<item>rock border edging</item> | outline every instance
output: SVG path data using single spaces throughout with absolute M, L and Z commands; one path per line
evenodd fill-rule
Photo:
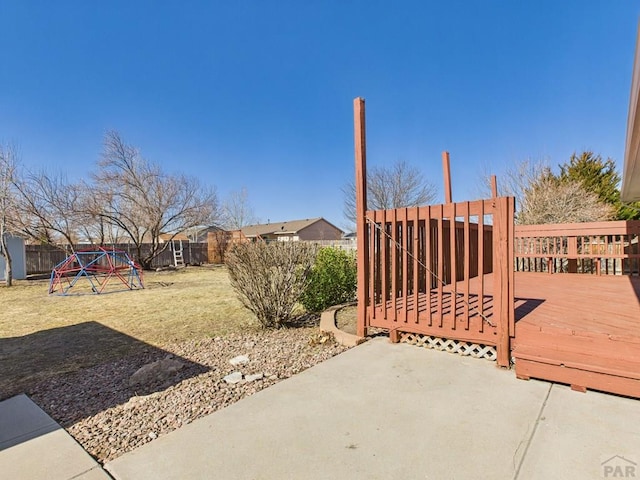
M 336 341 L 343 346 L 351 347 L 356 346 L 366 341 L 366 338 L 351 334 L 338 329 L 336 323 L 336 316 L 338 311 L 348 306 L 356 305 L 355 301 L 350 303 L 333 306 L 322 312 L 320 322 L 320 331 L 323 332 L 332 333 Z

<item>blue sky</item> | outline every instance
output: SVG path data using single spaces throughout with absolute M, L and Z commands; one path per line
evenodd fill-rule
M 527 158 L 548 160 L 553 166 L 563 162 L 575 151 L 589 149 L 615 160 L 622 167 L 630 83 L 640 5 L 635 0 L 437 1 L 184 1 L 37 2 L 0 0 L 0 142 L 18 145 L 22 164 L 31 169 L 47 168 L 63 171 L 72 179 L 87 176 L 100 156 L 104 132 L 113 129 L 168 171 L 191 174 L 216 187 L 221 198 L 245 186 L 257 215 L 265 222 L 322 216 L 342 227 L 342 185 L 353 177 L 353 97 L 366 98 L 369 165 L 404 161 L 421 168 L 442 192 L 441 151 L 451 151 L 454 200 L 477 198 L 478 178 L 486 167 L 498 174 L 504 166 Z

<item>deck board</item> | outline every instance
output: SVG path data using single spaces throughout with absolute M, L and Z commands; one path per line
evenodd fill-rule
M 598 276 L 594 275 L 530 273 L 517 272 L 515 276 L 515 293 L 516 333 L 519 325 L 537 325 L 571 330 L 576 332 L 604 334 L 612 336 L 633 337 L 640 337 L 640 278 L 625 276 Z M 484 315 L 491 319 L 493 312 L 493 288 L 492 275 L 488 274 L 484 276 Z M 480 282 L 477 277 L 470 281 L 470 313 L 473 317 L 477 312 Z M 394 306 L 396 311 L 395 315 L 398 319 L 404 316 L 404 298 L 400 297 L 394 302 L 386 301 L 386 315 L 390 318 L 394 317 Z M 418 299 L 419 319 L 426 320 L 428 303 L 426 294 L 419 294 Z M 451 285 L 444 287 L 444 316 L 451 312 Z M 438 313 L 437 290 L 433 289 L 431 293 L 431 311 L 434 315 Z M 414 296 L 410 295 L 407 302 L 407 311 L 414 312 Z M 461 310 L 465 308 L 463 296 L 458 296 L 456 309 Z M 376 307 L 376 316 L 384 315 L 385 311 L 379 303 Z
M 517 337 L 518 323 L 532 325 L 562 328 L 575 331 L 627 337 L 640 337 L 640 278 L 625 276 L 604 276 L 573 274 L 516 273 L 516 286 L 515 290 L 517 319 L 516 332 Z M 537 305 L 530 312 L 518 311 L 518 306 L 527 301 Z

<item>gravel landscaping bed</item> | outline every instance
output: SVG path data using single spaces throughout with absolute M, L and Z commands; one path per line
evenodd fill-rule
M 41 382 L 28 392 L 32 399 L 71 434 L 84 448 L 100 462 L 105 463 L 156 438 L 278 382 L 346 350 L 318 332 L 317 328 L 306 327 L 272 331 L 254 332 L 176 344 L 163 350 L 152 347 L 146 352 Z M 131 376 L 146 364 L 162 361 L 181 366 L 163 378 L 131 386 Z M 224 378 L 234 372 L 241 372 L 243 380 L 235 384 L 227 383 Z M 240 358 L 236 367 L 229 360 L 245 355 L 249 360 Z

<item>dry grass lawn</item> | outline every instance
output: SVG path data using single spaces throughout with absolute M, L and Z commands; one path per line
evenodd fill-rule
M 189 267 L 183 270 L 162 272 L 144 272 L 145 289 L 96 295 L 90 294 L 62 296 L 48 295 L 48 280 L 19 281 L 11 288 L 0 286 L 0 373 L 0 399 L 24 391 L 35 382 L 53 375 L 76 370 L 134 353 L 167 346 L 191 339 L 220 336 L 232 332 L 259 328 L 252 314 L 241 305 L 230 285 L 225 267 Z

